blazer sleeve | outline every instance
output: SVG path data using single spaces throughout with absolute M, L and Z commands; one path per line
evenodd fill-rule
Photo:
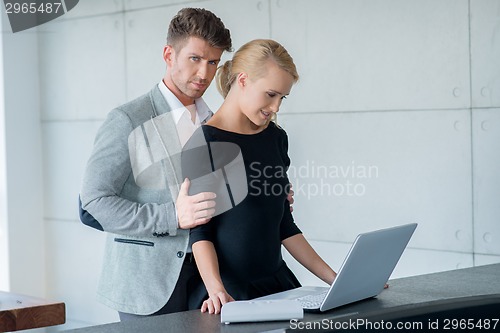
M 128 145 L 128 137 L 133 129 L 133 125 L 127 114 L 119 109 L 115 109 L 109 113 L 107 118 L 97 133 L 92 153 L 87 164 L 83 179 L 80 196 L 83 210 L 87 211 L 102 227 L 104 231 L 132 236 L 141 236 L 176 235 L 177 221 L 173 200 L 163 203 L 140 203 L 129 200 L 120 195 L 129 177 L 133 177 Z

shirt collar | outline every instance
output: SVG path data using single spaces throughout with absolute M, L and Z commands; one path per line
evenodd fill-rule
M 158 85 L 161 92 L 167 102 L 171 108 L 172 117 L 177 125 L 184 112 L 188 111 L 184 106 L 172 92 L 168 89 L 162 79 Z M 195 102 L 197 113 L 201 123 L 206 122 L 212 113 L 208 106 L 201 97 L 196 99 L 195 98 Z

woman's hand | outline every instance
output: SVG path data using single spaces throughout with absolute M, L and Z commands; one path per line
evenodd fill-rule
M 201 312 L 207 312 L 207 310 L 209 314 L 219 314 L 223 305 L 234 300 L 226 291 L 219 291 L 221 292 L 214 293 L 210 295 L 208 299 L 204 301 L 201 308 Z
M 213 243 L 209 241 L 204 240 L 195 242 L 192 246 L 193 254 L 194 254 L 197 266 L 204 283 L 209 295 L 208 299 L 204 301 L 201 308 L 201 312 L 208 312 L 211 314 L 216 314 L 220 313 L 222 306 L 226 303 L 234 300 L 227 292 L 223 284 L 219 271 L 217 255 Z

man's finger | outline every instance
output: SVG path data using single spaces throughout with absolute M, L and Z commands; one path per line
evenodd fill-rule
M 216 194 L 213 192 L 202 192 L 195 195 L 192 195 L 191 198 L 193 201 L 194 202 L 200 202 L 210 200 L 212 200 L 216 198 Z
M 189 179 L 187 178 L 186 177 L 181 186 L 179 190 L 179 195 L 185 195 L 187 196 L 188 194 L 190 183 Z
M 196 220 L 200 219 L 209 218 L 213 217 L 215 213 L 215 209 L 206 209 L 208 210 L 203 210 L 197 211 L 194 215 L 194 219 Z
M 194 228 L 194 227 L 208 223 L 211 219 L 212 218 L 201 218 L 199 219 L 198 219 L 194 221 L 192 226 L 190 226 L 190 228 Z
M 210 209 L 215 207 L 216 203 L 214 200 L 205 200 L 207 201 L 202 201 L 195 204 L 194 210 L 197 211 L 201 211 Z
M 293 199 L 294 193 L 294 192 L 292 188 L 290 187 L 287 197 L 287 199 L 289 202 L 291 206 L 294 202 L 294 197 Z

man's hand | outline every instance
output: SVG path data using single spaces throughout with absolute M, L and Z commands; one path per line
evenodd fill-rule
M 176 201 L 176 207 L 179 227 L 182 229 L 189 229 L 199 225 L 207 223 L 211 218 L 215 212 L 215 200 L 216 194 L 212 192 L 202 192 L 195 195 L 189 196 L 188 192 L 190 184 L 190 182 L 186 177 L 180 188 L 179 195 Z
M 204 301 L 201 308 L 201 312 L 207 312 L 207 310 L 209 314 L 219 314 L 223 305 L 234 300 L 227 292 L 223 291 L 210 295 L 208 299 Z
M 290 204 L 290 211 L 293 212 L 293 208 L 292 206 L 294 202 L 294 197 L 293 199 L 294 193 L 294 192 L 292 188 L 292 184 L 290 182 L 290 188 L 287 198 Z

